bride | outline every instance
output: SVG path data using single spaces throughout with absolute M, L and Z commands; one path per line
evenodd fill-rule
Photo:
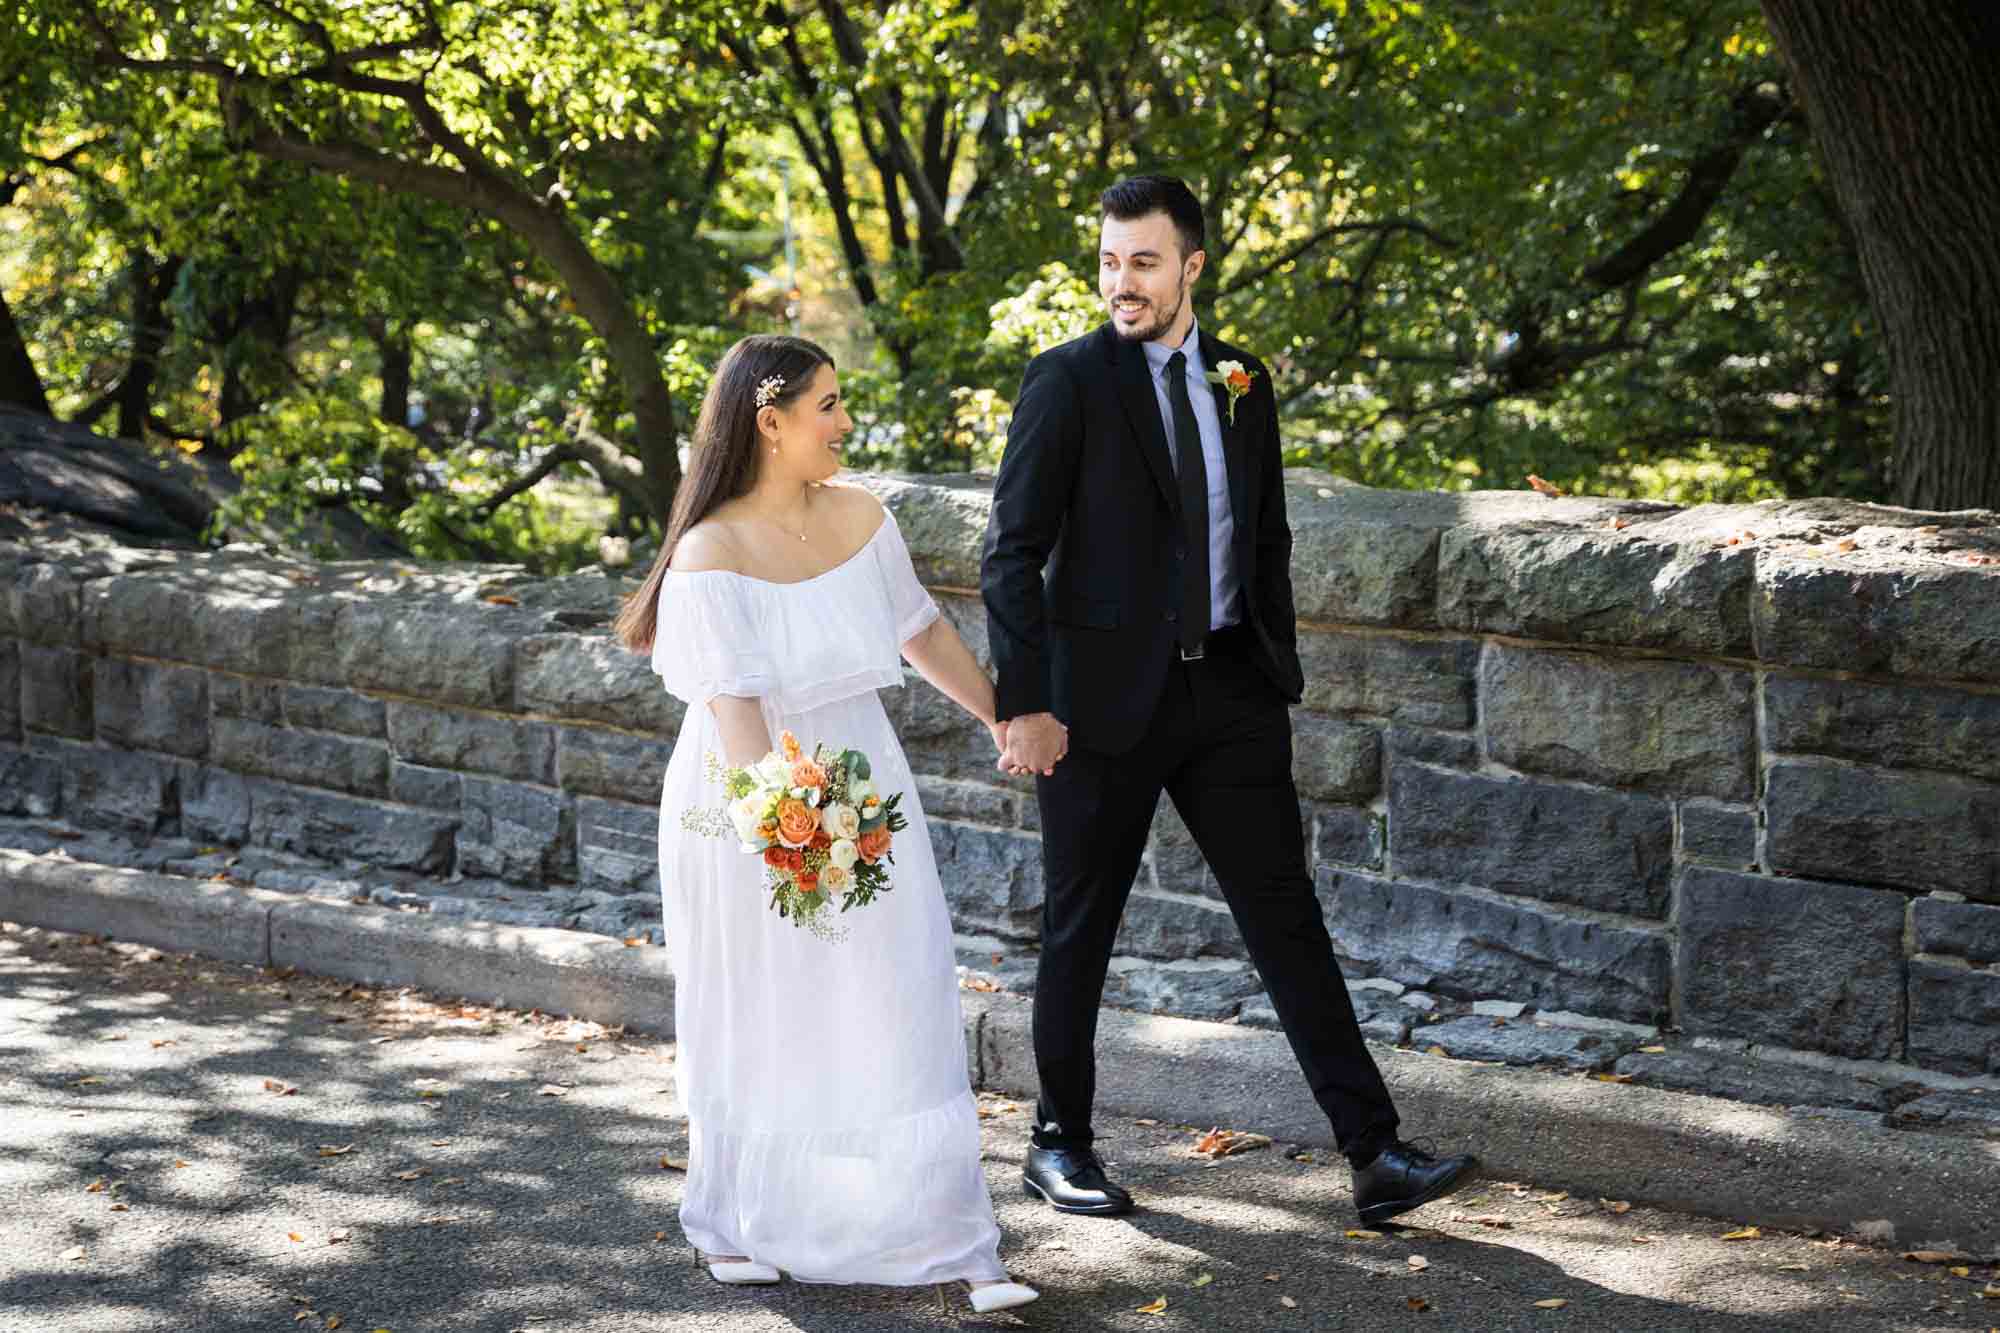
M 623 642 L 650 657 L 666 688 L 689 704 L 663 783 L 659 848 L 666 939 L 675 981 L 678 1081 L 689 1119 L 690 1150 L 681 1226 L 717 1281 L 915 1284 L 963 1282 L 980 1312 L 1028 1303 L 1038 1293 L 1010 1280 L 998 1257 L 999 1234 L 980 1162 L 980 1131 L 967 1071 L 950 925 L 914 780 L 876 691 L 902 683 L 900 657 L 1002 739 L 992 683 L 918 581 L 895 520 L 868 491 L 834 482 L 842 439 L 851 428 L 830 357 L 811 341 L 753 335 L 724 356 L 701 408 L 688 472 L 675 503 L 659 559 L 616 623 Z M 817 742 L 866 754 L 881 797 L 900 791 L 908 827 L 894 838 L 889 892 L 837 919 L 842 938 L 827 940 L 771 911 L 762 861 L 734 843 L 683 829 L 683 812 L 726 804 L 704 756 L 741 767 L 765 755 L 786 730 L 810 753 Z

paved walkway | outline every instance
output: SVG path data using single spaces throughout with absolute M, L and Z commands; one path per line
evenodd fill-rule
M 1285 1143 L 1216 1161 L 1194 1155 L 1191 1127 L 1125 1119 L 1111 1124 L 1107 1152 L 1145 1207 L 1114 1221 L 1060 1217 L 1020 1198 L 1017 1173 L 1026 1117 L 1016 1102 L 984 1097 L 989 1171 L 1013 1269 L 1045 1294 L 1023 1311 L 984 1317 L 941 1307 L 933 1291 L 788 1286 L 750 1291 L 719 1288 L 691 1266 L 675 1220 L 682 1175 L 660 1164 L 685 1154 L 685 1126 L 671 1092 L 673 1045 L 590 1025 L 243 967 L 6 925 L 0 927 L 0 1297 L 4 1333 L 322 1329 L 598 1333 L 631 1330 L 902 1330 L 960 1325 L 1068 1330 L 1361 1329 L 1556 1330 L 1985 1329 L 2000 1327 L 2000 1270 L 1913 1262 L 1852 1243 L 1772 1232 L 1732 1242 L 1733 1222 L 1552 1195 L 1530 1183 L 1489 1182 L 1380 1236 L 1353 1236 L 1344 1169 Z

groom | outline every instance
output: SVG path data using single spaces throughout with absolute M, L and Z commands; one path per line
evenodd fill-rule
M 1006 739 L 1001 768 L 1038 776 L 1046 893 L 1032 1026 L 1041 1092 L 1024 1185 L 1062 1212 L 1109 1215 L 1133 1206 L 1092 1149 L 1096 1018 L 1114 939 L 1162 791 L 1172 799 L 1215 876 L 1308 1082 L 1353 1170 L 1355 1203 L 1364 1222 L 1379 1222 L 1456 1190 L 1477 1166 L 1469 1155 L 1438 1159 L 1397 1138 L 1398 1115 L 1359 1030 L 1310 878 L 1292 773 L 1289 704 L 1302 696 L 1275 397 L 1264 365 L 1198 328 L 1188 294 L 1205 267 L 1203 210 L 1187 185 L 1175 177 L 1139 176 L 1117 182 L 1101 196 L 1100 287 L 1110 321 L 1090 334 L 1036 356 L 1027 367 L 995 488 L 981 577 Z

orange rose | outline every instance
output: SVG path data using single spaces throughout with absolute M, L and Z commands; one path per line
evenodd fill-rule
M 799 892 L 805 894 L 816 893 L 818 886 L 817 877 L 810 874 L 801 874 L 796 881 L 796 885 Z
M 804 854 L 802 850 L 791 849 L 786 851 L 786 868 L 794 872 L 803 872 L 805 865 Z
M 856 839 L 856 848 L 862 860 L 871 864 L 876 862 L 889 850 L 893 836 L 885 826 L 874 830 L 862 832 Z
M 814 834 L 809 845 L 814 849 L 823 851 L 831 848 L 833 839 L 822 829 Z
M 773 846 L 765 849 L 763 853 L 763 858 L 766 864 L 776 869 L 785 869 L 788 863 L 787 849 L 779 846 Z
M 828 781 L 828 776 L 822 767 L 812 760 L 801 758 L 792 763 L 790 775 L 790 785 L 795 788 L 824 788 Z
M 1247 371 L 1239 370 L 1230 374 L 1227 378 L 1228 387 L 1233 393 L 1242 394 L 1249 390 L 1251 383 L 1251 377 Z
M 786 844 L 802 845 L 808 842 L 819 827 L 820 817 L 818 812 L 803 801 L 795 798 L 787 798 L 779 802 L 777 809 L 778 830 L 781 838 Z

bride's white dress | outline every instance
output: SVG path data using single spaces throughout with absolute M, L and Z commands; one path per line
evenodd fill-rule
M 777 584 L 726 571 L 666 573 L 652 663 L 667 689 L 690 704 L 665 776 L 659 845 L 665 933 L 675 980 L 678 1085 L 689 1117 L 691 1147 L 681 1221 L 689 1242 L 707 1254 L 744 1255 L 806 1281 L 899 1284 L 999 1279 L 998 1230 L 980 1163 L 980 1130 L 969 1082 L 949 920 L 915 782 L 876 691 L 903 683 L 899 648 L 940 614 L 916 577 L 896 522 L 888 515 L 866 545 L 843 563 L 807 581 Z M 682 811 L 724 804 L 720 788 L 705 777 L 704 754 L 722 751 L 709 699 L 717 694 L 759 698 L 773 742 L 787 728 L 809 752 L 817 741 L 866 753 L 880 793 L 900 792 L 909 826 L 895 838 L 890 892 L 836 919 L 847 937 L 830 943 L 772 912 L 760 858 L 742 852 L 735 840 L 684 831 Z

